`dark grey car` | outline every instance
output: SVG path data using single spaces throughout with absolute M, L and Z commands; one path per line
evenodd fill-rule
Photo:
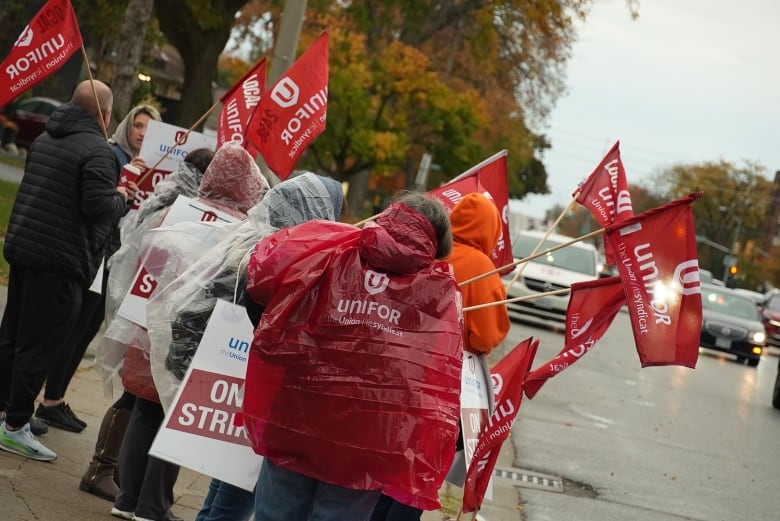
M 754 367 L 758 365 L 766 343 L 766 334 L 759 310 L 752 299 L 740 293 L 725 287 L 707 284 L 702 284 L 702 324 L 700 346 L 734 355 L 739 363 L 745 362 Z

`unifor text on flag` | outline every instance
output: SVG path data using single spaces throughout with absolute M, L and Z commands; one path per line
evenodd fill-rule
M 268 166 L 283 181 L 291 174 L 296 163 L 305 150 L 326 127 L 328 88 L 328 50 L 329 34 L 326 30 L 317 39 L 261 99 L 247 129 L 246 138 L 259 150 Z
M 507 160 L 507 150 L 502 150 L 459 175 L 447 183 L 427 193 L 433 197 L 440 200 L 449 211 L 466 195 L 473 192 L 478 192 L 482 193 L 492 200 L 498 209 L 502 220 L 502 232 L 498 242 L 490 256 L 496 268 L 509 265 L 514 261 L 511 244 L 509 226 L 509 206 Z M 511 272 L 513 268 L 509 267 L 505 272 Z
M 36 14 L 17 39 L 7 58 L 0 64 L 0 106 L 4 106 L 24 92 L 57 71 L 82 45 L 82 39 L 74 12 L 70 0 L 49 0 Z
M 223 105 L 219 118 L 217 137 L 217 148 L 221 147 L 225 142 L 232 141 L 241 144 L 251 155 L 256 156 L 258 152 L 245 137 L 248 124 L 264 92 L 267 79 L 267 60 L 263 58 L 225 93 L 220 100 Z
M 606 332 L 615 317 L 625 303 L 624 289 L 619 277 L 615 276 L 572 284 L 569 303 L 567 308 L 564 347 L 556 357 L 530 372 L 526 378 L 524 388 L 527 398 L 532 399 L 547 380 L 558 374 L 576 362 L 593 348 L 595 344 Z
M 702 314 L 702 306 L 696 237 L 691 205 L 702 193 L 694 193 L 685 198 L 671 202 L 608 227 L 604 232 L 615 249 L 618 270 L 623 284 L 636 345 L 642 366 L 677 365 L 695 368 L 698 356 Z
M 602 227 L 606 227 L 614 223 L 623 221 L 634 215 L 627 177 L 620 153 L 620 144 L 618 140 L 593 171 L 578 187 L 573 194 L 579 204 L 587 208 Z M 615 264 L 613 249 L 605 238 L 605 256 L 609 264 Z
M 495 408 L 481 434 L 473 455 L 472 462 L 468 469 L 464 488 L 462 512 L 476 512 L 481 506 L 503 443 L 508 438 L 522 403 L 524 381 L 532 364 L 540 342 L 530 337 L 520 343 L 495 365 L 491 372 L 496 400 Z

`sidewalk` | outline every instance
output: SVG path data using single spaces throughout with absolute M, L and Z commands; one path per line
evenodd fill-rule
M 81 433 L 77 434 L 54 428 L 41 438 L 42 442 L 58 454 L 58 459 L 50 463 L 37 462 L 0 450 L 0 518 L 4 521 L 107 521 L 114 518 L 109 515 L 111 503 L 78 489 L 79 482 L 90 461 L 101 419 L 113 400 L 104 396 L 102 379 L 91 367 L 89 351 L 72 382 L 66 398 L 72 408 L 89 426 Z M 175 489 L 174 513 L 186 521 L 193 521 L 206 493 L 211 478 L 182 467 Z M 518 509 L 518 496 L 513 484 L 496 478 L 494 503 L 486 502 L 478 518 L 490 521 L 515 521 L 521 519 Z M 455 518 L 459 505 L 461 490 L 453 486 L 445 486 L 443 496 L 444 509 Z M 503 449 L 497 467 L 511 468 L 514 456 L 511 442 L 507 441 Z M 423 514 L 422 521 L 441 521 L 451 518 L 440 510 Z M 0 312 L 4 309 L 6 300 L 6 287 L 0 284 Z M 469 520 L 473 518 L 470 514 L 462 518 Z

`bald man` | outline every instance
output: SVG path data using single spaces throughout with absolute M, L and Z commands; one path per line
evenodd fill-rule
M 62 105 L 51 115 L 44 132 L 30 145 L 24 173 L 12 211 L 4 247 L 4 255 L 10 265 L 7 303 L 0 327 L 0 449 L 40 461 L 52 461 L 58 456 L 40 442 L 31 431 L 30 421 L 38 394 L 51 367 L 63 346 L 68 346 L 81 308 L 83 294 L 95 278 L 114 225 L 126 211 L 135 194 L 136 188 L 117 188 L 120 166 L 105 137 L 105 130 L 110 124 L 113 96 L 109 87 L 100 81 L 84 81 L 77 86 L 70 102 Z

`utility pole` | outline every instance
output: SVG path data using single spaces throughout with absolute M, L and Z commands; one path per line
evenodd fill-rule
M 307 4 L 307 0 L 287 0 L 282 14 L 278 39 L 274 47 L 274 53 L 269 74 L 269 85 L 273 85 L 289 68 L 295 62 L 300 33 L 306 10 Z
M 281 18 L 278 38 L 274 46 L 274 52 L 268 79 L 268 86 L 274 85 L 279 78 L 286 72 L 295 61 L 300 33 L 306 10 L 307 0 L 287 0 Z M 281 181 L 269 168 L 261 153 L 257 158 L 256 162 L 271 186 L 275 186 Z

